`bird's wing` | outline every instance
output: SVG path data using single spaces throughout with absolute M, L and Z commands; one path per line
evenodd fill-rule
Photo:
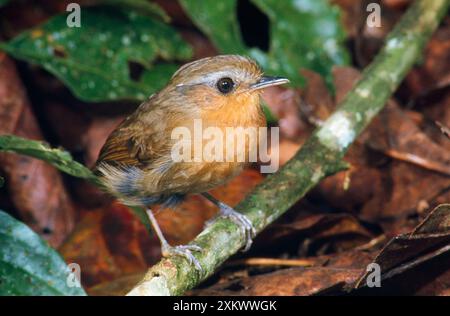
M 101 162 L 112 164 L 124 165 L 131 166 L 138 166 L 142 164 L 137 154 L 136 145 L 132 137 L 129 137 L 126 132 L 123 131 L 119 128 L 110 135 L 100 152 L 97 164 Z
M 159 132 L 160 131 L 154 129 L 159 127 L 154 124 L 147 125 L 138 120 L 134 115 L 132 115 L 118 126 L 109 136 L 100 152 L 99 157 L 96 164 L 97 166 L 101 163 L 105 163 L 113 165 L 129 166 L 141 168 L 144 168 L 150 164 L 156 158 L 159 145 L 154 139 Z
M 171 127 L 166 126 L 168 114 L 167 109 L 161 109 L 158 104 L 154 102 L 154 96 L 144 103 L 129 117 L 117 127 L 115 131 L 111 133 L 100 152 L 96 165 L 103 163 L 114 165 L 137 167 L 141 169 L 146 169 L 159 168 L 161 158 L 166 156 L 170 157 L 170 143 L 171 145 L 170 133 L 166 130 Z

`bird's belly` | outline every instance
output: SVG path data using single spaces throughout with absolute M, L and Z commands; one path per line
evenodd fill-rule
M 244 163 L 232 162 L 211 162 L 207 163 L 201 163 L 201 166 L 193 166 L 191 171 L 188 166 L 187 171 L 188 180 L 185 189 L 187 189 L 187 193 L 199 193 L 207 191 L 213 188 L 226 182 L 241 172 L 244 166 Z M 192 171 L 191 175 L 188 174 Z
M 258 112 L 253 115 L 253 122 L 239 122 L 237 118 L 225 118 L 220 126 L 214 126 L 213 122 L 218 122 L 218 119 L 203 121 L 201 130 L 203 133 L 201 138 L 188 139 L 189 146 L 183 147 L 173 146 L 179 140 L 175 140 L 172 146 L 171 158 L 166 160 L 161 164 L 154 164 L 142 183 L 146 194 L 172 194 L 179 193 L 184 194 L 205 192 L 218 185 L 225 183 L 240 172 L 246 164 L 257 161 L 257 155 L 259 134 L 259 128 L 264 126 L 265 120 Z M 205 130 L 212 127 L 216 128 L 210 137 L 204 136 Z M 190 134 L 195 136 L 195 128 L 186 123 L 185 125 L 189 130 L 194 129 Z M 174 151 L 179 159 L 177 162 L 172 159 Z M 169 167 L 160 169 L 153 166 L 168 165 Z M 185 144 L 182 140 L 179 144 Z
M 172 194 L 179 193 L 184 194 L 205 192 L 216 186 L 226 182 L 238 174 L 243 168 L 246 163 L 234 162 L 180 162 L 175 164 L 161 176 L 156 183 L 153 178 L 144 179 L 142 183 L 145 188 L 142 189 L 150 194 Z

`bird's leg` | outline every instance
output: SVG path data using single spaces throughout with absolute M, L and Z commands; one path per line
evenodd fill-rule
M 218 206 L 220 211 L 217 217 L 223 217 L 228 218 L 238 225 L 241 229 L 241 231 L 246 240 L 246 243 L 243 251 L 247 251 L 250 247 L 252 243 L 252 239 L 256 234 L 255 227 L 254 229 L 252 222 L 248 218 L 248 217 L 238 212 L 231 207 L 224 203 L 216 199 L 208 193 L 202 193 L 203 196 L 217 206 Z M 206 225 L 209 225 L 213 219 L 207 222 Z
M 181 256 L 185 258 L 192 264 L 193 264 L 198 271 L 202 271 L 202 267 L 198 261 L 191 252 L 194 251 L 202 251 L 202 248 L 196 245 L 184 245 L 172 246 L 168 243 L 163 234 L 151 210 L 147 208 L 146 212 L 149 218 L 153 228 L 156 233 L 161 244 L 161 251 L 163 257 L 167 257 L 170 255 L 176 255 Z

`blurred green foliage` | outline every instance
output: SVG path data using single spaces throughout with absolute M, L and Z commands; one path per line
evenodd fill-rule
M 56 251 L 49 247 L 45 241 L 24 224 L 18 221 L 6 213 L 0 210 L 0 295 L 87 295 L 81 287 L 69 286 L 67 280 L 70 279 L 68 266 Z
M 83 7 L 81 11 L 81 27 L 68 27 L 66 21 L 69 13 L 57 15 L 45 23 L 21 34 L 7 43 L 1 43 L 0 47 L 15 57 L 40 65 L 63 81 L 79 99 L 94 102 L 121 100 L 142 101 L 165 85 L 179 65 L 192 57 L 192 49 L 168 22 L 170 17 L 155 3 L 142 0 L 98 0 L 95 7 Z M 221 53 L 234 53 L 248 55 L 257 60 L 267 73 L 288 77 L 295 86 L 304 84 L 298 69 L 305 68 L 320 72 L 331 85 L 331 69 L 334 64 L 347 64 L 348 54 L 342 43 L 345 36 L 339 21 L 339 10 L 324 0 L 251 0 L 270 20 L 270 43 L 268 53 L 254 47 L 247 47 L 242 38 L 236 10 L 237 0 L 218 1 L 214 0 L 180 0 L 183 7 L 192 20 L 211 40 Z M 129 62 L 139 63 L 145 70 L 135 79 L 130 72 Z
M 131 9 L 136 10 L 141 13 L 157 18 L 158 18 L 167 23 L 170 22 L 170 18 L 164 10 L 157 4 L 153 2 L 149 2 L 148 0 L 99 0 L 93 4 L 106 4 Z
M 80 99 L 88 101 L 133 100 L 143 100 L 163 86 L 177 68 L 173 61 L 188 59 L 191 55 L 191 49 L 173 28 L 158 19 L 138 13 L 133 10 L 116 7 L 105 6 L 84 8 L 81 12 L 81 27 L 68 27 L 66 21 L 66 13 L 54 17 L 44 24 L 21 34 L 1 47 L 15 57 L 39 64 L 62 80 Z M 144 73 L 136 80 L 132 78 L 129 68 L 129 62 L 136 62 L 144 67 Z M 156 60 L 165 60 L 161 63 L 153 64 Z
M 221 51 L 225 53 L 237 53 L 249 55 L 258 61 L 266 72 L 287 77 L 295 85 L 303 85 L 303 80 L 299 72 L 299 68 L 307 68 L 316 71 L 324 76 L 327 82 L 331 83 L 331 69 L 333 65 L 340 65 L 348 63 L 348 54 L 343 44 L 345 35 L 339 20 L 339 9 L 324 0 L 252 0 L 252 3 L 268 16 L 270 23 L 270 42 L 269 51 L 266 53 L 257 48 L 248 48 L 243 41 L 240 32 L 236 14 L 237 0 L 222 1 L 208 0 L 199 1 L 193 0 L 180 0 L 183 6 L 190 17 Z
M 0 7 L 1 7 L 9 2 L 9 0 L 0 0 Z

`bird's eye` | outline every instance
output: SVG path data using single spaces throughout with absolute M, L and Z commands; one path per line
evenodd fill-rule
M 217 83 L 217 88 L 221 93 L 226 94 L 232 91 L 234 87 L 234 83 L 232 79 L 227 77 L 225 77 L 220 79 L 219 79 Z

